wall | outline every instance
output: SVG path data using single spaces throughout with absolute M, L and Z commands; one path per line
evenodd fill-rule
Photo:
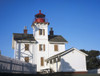
M 59 62 L 53 62 L 52 64 L 48 64 L 50 65 L 50 68 L 52 68 L 53 72 L 60 72 L 59 69 L 61 64 L 60 60 Z
M 85 55 L 78 52 L 79 50 L 76 51 L 76 48 L 75 50 L 61 57 L 61 64 L 59 70 L 64 72 L 68 71 L 66 72 L 82 72 L 83 70 L 83 72 L 87 71 L 86 68 L 86 56 Z
M 46 40 L 37 40 L 38 43 L 34 46 L 37 46 L 35 47 L 36 55 L 36 59 L 37 67 L 37 71 L 42 71 L 40 70 L 44 69 L 49 67 L 46 65 L 45 59 L 49 58 L 48 57 L 48 41 Z M 43 51 L 39 51 L 39 44 L 45 44 L 45 51 L 41 50 Z M 41 57 L 44 57 L 44 66 L 41 66 Z
M 50 57 L 59 53 L 65 51 L 65 44 L 57 44 L 58 46 L 58 51 L 54 51 L 54 45 L 56 44 L 50 44 L 49 42 L 49 57 Z
M 28 63 L 17 60 L 9 58 L 10 57 L 1 56 L 0 54 L 0 72 L 4 72 L 13 73 L 27 73 L 31 74 L 31 73 L 35 74 L 36 72 L 36 65 L 35 65 Z
M 33 49 L 34 49 L 34 43 L 16 43 L 16 47 L 14 51 L 15 53 L 15 59 L 21 60 L 22 61 L 26 61 L 24 59 L 25 57 L 29 57 L 29 62 L 33 64 L 36 62 L 33 62 L 33 57 L 34 59 L 33 55 L 36 56 L 32 53 L 35 53 Z M 29 44 L 29 51 L 25 51 L 25 44 Z
M 33 28 L 32 26 L 33 30 L 33 35 L 35 39 L 37 42 L 35 45 L 33 50 L 35 51 L 35 55 L 37 56 L 33 57 L 37 60 L 35 61 L 37 65 L 37 71 L 39 72 L 43 69 L 48 68 L 48 65 L 47 67 L 45 60 L 44 62 L 44 66 L 41 66 L 41 57 L 45 58 L 44 59 L 44 60 L 48 58 L 48 24 L 42 23 L 37 23 L 39 24 L 35 23 L 34 24 Z M 41 50 L 43 51 L 39 51 L 39 44 L 45 44 L 45 51 Z M 45 29 L 45 35 L 39 35 L 39 29 Z
M 33 30 L 33 35 L 37 41 L 38 39 L 42 40 L 40 39 L 44 40 L 46 40 L 44 39 L 48 40 L 48 24 L 41 23 L 43 24 L 39 23 L 38 24 L 36 23 L 35 22 L 33 28 L 32 26 Z M 39 35 L 39 29 L 45 29 L 45 35 Z

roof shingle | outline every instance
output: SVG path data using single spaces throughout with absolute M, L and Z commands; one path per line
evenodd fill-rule
M 27 40 L 32 41 L 36 41 L 33 36 L 33 34 L 25 34 L 17 33 L 13 33 L 14 40 Z
M 48 35 L 48 37 L 49 41 L 54 42 L 69 42 L 67 41 L 60 35 L 54 35 L 52 36 Z
M 23 40 L 36 41 L 33 36 L 33 34 L 27 34 L 17 33 L 13 33 L 14 40 Z M 54 35 L 52 36 L 48 35 L 48 40 L 51 42 L 69 42 L 67 41 L 60 35 Z

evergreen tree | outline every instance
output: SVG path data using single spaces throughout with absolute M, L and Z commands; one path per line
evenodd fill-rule
M 87 66 L 87 69 L 93 69 L 100 68 L 100 51 L 94 50 L 87 51 L 83 49 L 79 50 L 89 55 L 86 57 Z

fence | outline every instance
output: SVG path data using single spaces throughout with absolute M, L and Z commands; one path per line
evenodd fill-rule
M 100 68 L 96 69 L 88 70 L 88 73 L 100 74 Z
M 20 61 L 21 60 L 11 59 L 11 58 L 0 55 L 0 72 L 14 73 L 26 73 L 33 74 L 31 73 L 35 74 L 36 72 L 36 65 L 33 65 L 33 64 Z

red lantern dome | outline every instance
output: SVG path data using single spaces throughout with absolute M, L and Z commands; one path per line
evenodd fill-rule
M 34 16 L 38 18 L 39 17 L 45 17 L 45 15 L 41 13 L 41 10 L 39 10 L 39 13 Z
M 35 15 L 35 19 L 34 23 L 49 23 L 44 21 L 47 21 L 45 19 L 45 15 L 41 13 L 41 10 L 39 10 L 39 13 Z

